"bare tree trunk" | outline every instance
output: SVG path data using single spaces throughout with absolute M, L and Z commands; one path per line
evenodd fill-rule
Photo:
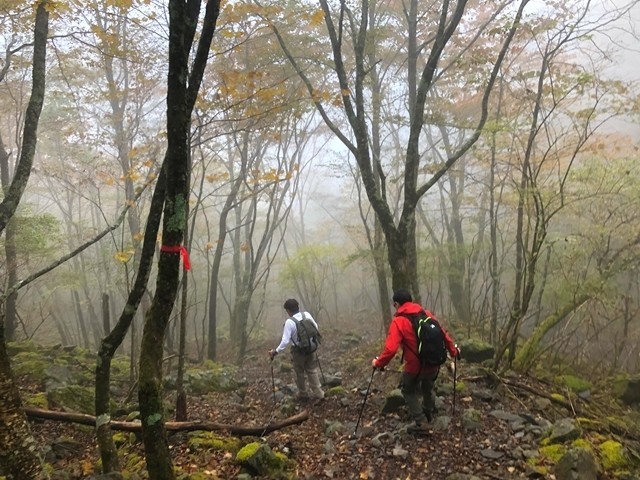
M 187 417 L 187 399 L 184 384 L 186 345 L 187 304 L 188 284 L 188 272 L 184 271 L 182 277 L 181 300 L 179 320 L 179 335 L 178 358 L 178 365 L 176 385 L 176 389 L 177 393 L 175 419 L 177 421 L 186 421 Z M 185 226 L 185 237 L 188 237 L 188 228 Z M 190 209 L 187 204 L 187 211 Z
M 0 322 L 0 466 L 0 475 L 5 475 L 15 480 L 33 480 L 43 471 L 41 461 L 37 454 L 37 445 L 31 433 L 10 366 L 10 361 L 6 349 L 3 322 Z
M 42 472 L 42 465 L 37 454 L 37 446 L 28 426 L 20 398 L 19 392 L 14 380 L 6 347 L 4 328 L 5 317 L 3 313 L 0 318 L 0 464 L 1 474 L 11 477 L 15 480 L 31 480 L 37 478 Z M 45 0 L 38 2 L 35 19 L 33 49 L 32 90 L 25 117 L 21 151 L 14 177 L 0 204 L 0 234 L 4 231 L 8 223 L 14 216 L 29 178 L 33 162 L 37 141 L 37 131 L 45 93 L 46 53 L 49 14 L 47 8 L 49 3 Z M 4 311 L 4 305 L 0 305 L 0 310 Z
M 96 367 L 95 396 L 96 425 L 97 429 L 96 434 L 103 467 L 103 473 L 107 473 L 119 470 L 119 462 L 116 449 L 111 434 L 110 421 L 110 370 L 111 362 L 116 351 L 122 343 L 135 317 L 146 290 L 153 263 L 156 240 L 162 215 L 162 209 L 165 197 L 166 171 L 163 166 L 160 173 L 152 199 L 142 247 L 142 252 L 135 281 L 127 299 L 127 302 L 115 326 L 101 342 L 98 352 L 98 359 Z

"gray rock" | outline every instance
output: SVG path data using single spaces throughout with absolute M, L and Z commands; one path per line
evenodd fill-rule
M 490 412 L 490 415 L 501 420 L 509 422 L 523 422 L 523 418 L 519 415 L 508 412 L 501 410 L 494 410 Z
M 580 429 L 573 419 L 569 418 L 565 418 L 558 420 L 553 426 L 549 438 L 550 443 L 565 443 L 563 442 L 574 440 L 580 437 L 581 433 Z
M 541 411 L 545 411 L 550 407 L 552 402 L 549 399 L 545 398 L 536 398 L 534 402 L 535 405 L 537 409 Z
M 328 439 L 325 443 L 323 449 L 325 453 L 329 454 L 335 452 L 335 448 L 331 439 Z
M 597 480 L 598 474 L 596 461 L 592 453 L 585 449 L 578 448 L 568 451 L 559 461 L 555 467 L 555 472 L 556 480 Z
M 407 458 L 409 452 L 398 445 L 396 445 L 393 450 L 392 453 L 394 457 L 399 457 L 403 459 Z
M 324 420 L 324 431 L 327 436 L 330 436 L 337 433 L 342 433 L 346 431 L 345 425 L 338 421 L 334 421 Z
M 451 421 L 451 417 L 444 415 L 440 416 L 438 416 L 433 420 L 432 427 L 434 431 L 439 431 L 446 430 L 449 426 Z
M 504 453 L 488 448 L 490 449 L 484 449 L 480 451 L 480 454 L 484 457 L 490 459 L 496 460 L 504 456 Z
M 324 385 L 328 387 L 333 387 L 342 385 L 342 379 L 340 375 L 339 377 L 337 372 L 336 374 L 332 375 L 325 375 L 324 378 Z
M 400 389 L 395 389 L 389 393 L 385 400 L 384 406 L 382 408 L 382 413 L 394 413 L 399 411 L 406 403 Z
M 74 458 L 80 455 L 83 449 L 83 444 L 71 438 L 67 437 L 61 437 L 51 444 L 51 449 L 53 453 L 57 459 L 65 459 Z
M 464 429 L 471 430 L 477 430 L 483 427 L 482 421 L 482 417 L 481 413 L 477 410 L 471 408 L 464 411 L 462 415 L 462 425 Z

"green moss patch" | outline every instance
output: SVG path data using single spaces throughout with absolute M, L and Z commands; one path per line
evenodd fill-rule
M 568 450 L 566 446 L 562 444 L 553 444 L 544 446 L 539 449 L 541 456 L 555 464 L 566 454 Z
M 344 387 L 340 386 L 330 387 L 326 392 L 326 396 L 334 396 L 341 395 L 345 393 L 345 391 Z
M 574 375 L 566 374 L 564 375 L 560 375 L 556 377 L 556 382 L 569 388 L 572 392 L 579 393 L 588 390 L 592 388 L 592 384 L 588 381 L 578 377 Z
M 234 437 L 225 437 L 217 435 L 212 432 L 193 432 L 189 434 L 188 442 L 188 446 L 192 451 L 199 450 L 206 450 L 227 451 L 235 453 L 239 451 L 241 446 L 241 443 L 239 439 Z
M 619 442 L 612 440 L 607 440 L 598 446 L 598 454 L 603 467 L 606 470 L 618 470 L 626 468 L 629 466 L 629 462 L 626 456 L 624 446 Z

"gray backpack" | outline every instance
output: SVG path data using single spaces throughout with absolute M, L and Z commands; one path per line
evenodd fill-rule
M 302 313 L 302 320 L 298 320 L 292 317 L 291 319 L 295 322 L 297 333 L 296 349 L 302 353 L 309 354 L 316 351 L 321 342 L 321 336 L 311 319 L 306 317 L 305 313 Z

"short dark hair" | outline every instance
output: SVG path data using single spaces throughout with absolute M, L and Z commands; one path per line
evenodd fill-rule
M 408 302 L 412 302 L 412 296 L 410 292 L 406 289 L 399 289 L 397 290 L 396 290 L 392 298 L 392 300 L 400 305 L 401 305 Z
M 286 311 L 289 311 L 293 313 L 297 313 L 299 310 L 299 304 L 297 300 L 295 299 L 288 299 L 284 302 L 283 306 Z

